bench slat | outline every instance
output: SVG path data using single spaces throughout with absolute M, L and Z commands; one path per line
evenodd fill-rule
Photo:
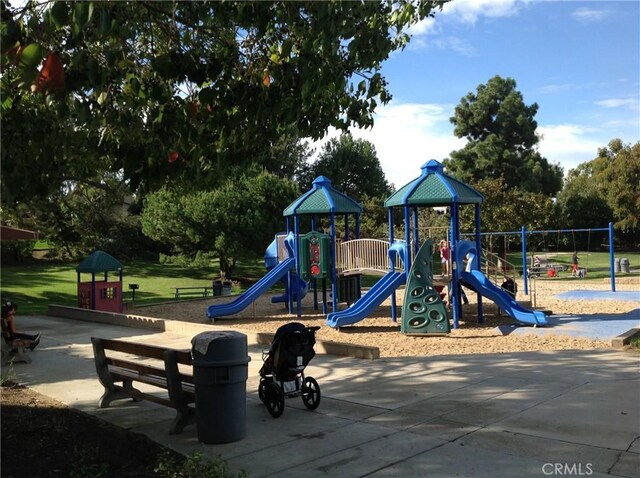
M 101 339 L 104 349 L 116 351 L 160 360 L 164 360 L 164 352 L 168 349 L 164 347 L 110 339 Z M 186 350 L 176 350 L 177 359 L 180 364 L 191 365 L 191 352 Z

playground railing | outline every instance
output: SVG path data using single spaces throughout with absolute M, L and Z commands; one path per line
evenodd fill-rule
M 336 270 L 339 275 L 346 275 L 352 273 L 362 273 L 367 272 L 381 274 L 385 274 L 390 270 L 389 255 L 389 242 L 386 240 L 374 239 L 357 239 L 338 243 L 336 249 Z M 399 257 L 396 264 L 396 269 L 402 269 L 404 266 Z
M 482 254 L 481 269 L 488 278 L 497 284 L 500 283 L 505 276 L 513 278 L 517 278 L 519 274 L 517 266 L 488 251 L 483 249 Z

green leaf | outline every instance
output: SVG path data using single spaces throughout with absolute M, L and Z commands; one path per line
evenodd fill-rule
M 27 69 L 34 69 L 38 67 L 42 61 L 46 50 L 37 44 L 33 43 L 25 47 L 20 58 L 19 67 Z
M 98 34 L 102 37 L 107 37 L 111 32 L 112 20 L 110 11 L 106 9 L 101 9 L 98 20 Z
M 54 23 L 57 28 L 59 29 L 66 25 L 68 21 L 69 13 L 68 7 L 66 3 L 61 1 L 57 1 L 51 8 L 50 13 L 50 17 Z
M 90 20 L 93 12 L 93 2 L 88 2 L 82 1 L 75 3 L 74 9 L 74 27 L 76 31 L 81 31 Z

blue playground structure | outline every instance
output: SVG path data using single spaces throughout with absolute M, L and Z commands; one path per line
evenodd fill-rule
M 287 275 L 295 265 L 295 239 L 291 236 L 287 236 L 284 242 L 289 256 L 269 269 L 268 273 L 236 299 L 226 304 L 216 305 L 211 305 L 206 312 L 209 319 L 235 314 L 243 310 L 247 307 L 279 281 L 286 277 Z M 302 287 L 301 281 L 295 280 L 287 283 L 287 291 L 292 290 L 291 284 L 295 284 L 293 287 L 297 287 L 296 291 L 298 296 L 306 294 L 306 284 Z
M 331 284 L 331 293 L 334 311 L 336 309 L 339 296 L 348 302 L 359 295 L 360 287 L 360 276 L 355 274 L 347 279 L 337 276 L 336 269 L 330 265 L 336 263 L 336 235 L 335 220 L 337 215 L 344 215 L 345 227 L 345 238 L 350 236 L 349 215 L 355 215 L 355 237 L 359 236 L 359 218 L 362 208 L 358 203 L 331 186 L 331 181 L 320 175 L 313 183 L 313 187 L 285 209 L 283 215 L 286 219 L 286 233 L 277 235 L 275 240 L 268 246 L 264 256 L 268 273 L 241 295 L 230 303 L 210 306 L 206 311 L 209 319 L 235 314 L 242 311 L 272 287 L 279 281 L 285 281 L 285 293 L 271 298 L 273 303 L 287 303 L 290 314 L 294 312 L 294 302 L 297 302 L 297 316 L 301 317 L 301 300 L 307 294 L 310 284 L 313 288 L 314 308 L 318 310 L 318 300 L 319 284 L 321 285 L 323 314 L 327 314 L 327 279 Z M 320 215 L 328 215 L 330 222 L 330 233 L 320 231 Z M 311 231 L 305 234 L 300 233 L 300 218 L 310 218 Z
M 532 311 L 523 307 L 508 293 L 488 279 L 486 275 L 481 272 L 475 243 L 468 241 L 459 241 L 455 258 L 457 268 L 462 271 L 460 277 L 461 282 L 467 287 L 475 291 L 479 294 L 493 301 L 502 310 L 520 323 L 537 326 L 542 325 L 547 325 L 547 320 L 545 314 L 540 311 Z M 462 262 L 467 261 L 466 267 Z
M 353 324 L 367 317 L 400 286 L 405 284 L 406 280 L 406 273 L 403 271 L 396 271 L 395 267 L 398 257 L 402 262 L 406 262 L 406 247 L 404 243 L 396 242 L 389 247 L 389 254 L 391 265 L 391 270 L 385 274 L 382 278 L 357 301 L 350 307 L 342 311 L 330 313 L 326 320 L 326 324 L 334 328 Z
M 285 292 L 281 295 L 271 297 L 271 303 L 288 303 L 290 295 L 295 302 L 299 295 L 301 299 L 305 297 L 308 290 L 308 282 L 295 275 L 290 276 L 291 285 L 286 274 L 279 280 L 285 284 Z M 286 234 L 277 234 L 276 237 L 268 247 L 265 252 L 264 257 L 265 266 L 268 272 L 280 264 L 279 253 L 278 255 L 279 250 L 278 246 L 280 237 L 286 237 Z
M 488 298 L 519 323 L 534 326 L 547 324 L 543 312 L 529 310 L 519 305 L 509 293 L 493 284 L 480 270 L 478 256 L 480 250 L 480 206 L 485 198 L 473 188 L 446 174 L 439 161 L 431 160 L 422 166 L 421 175 L 398 190 L 384 202 L 388 210 L 389 240 L 360 239 L 360 223 L 361 205 L 333 188 L 330 180 L 323 176 L 316 178 L 311 189 L 293 202 L 283 212 L 286 222 L 286 235 L 278 235 L 265 252 L 266 275 L 240 296 L 228 304 L 210 305 L 206 315 L 211 319 L 240 312 L 279 281 L 285 281 L 285 294 L 271 298 L 273 303 L 287 303 L 290 314 L 296 313 L 301 318 L 301 299 L 312 289 L 314 310 L 319 310 L 318 292 L 322 293 L 322 313 L 327 315 L 326 324 L 334 328 L 355 324 L 371 315 L 374 310 L 390 297 L 392 321 L 397 321 L 396 290 L 406 284 L 403 306 L 401 331 L 411 335 L 441 334 L 451 332 L 444 300 L 448 293 L 454 328 L 458 328 L 461 315 L 461 285 L 470 288 L 478 294 L 478 322 L 482 322 L 482 297 Z M 450 225 L 447 239 L 451 250 L 451 274 L 434 279 L 432 261 L 434 251 L 431 240 L 421 241 L 419 234 L 418 211 L 420 207 L 447 208 L 450 212 Z M 475 205 L 475 241 L 461 241 L 459 223 L 460 208 L 464 205 Z M 404 220 L 404 239 L 394 238 L 394 208 L 402 208 Z M 366 272 L 383 276 L 365 293 L 361 293 L 361 275 Z M 338 215 L 344 215 L 344 240 L 337 239 L 336 220 Z M 310 224 L 310 232 L 301 233 L 301 218 Z M 332 311 L 328 313 L 327 298 L 330 283 Z M 339 311 L 337 303 L 346 303 L 347 307 Z M 351 233 L 351 224 L 355 224 L 355 234 Z M 356 219 L 350 222 L 350 214 Z
M 406 283 L 405 296 L 402 313 L 402 332 L 413 335 L 449 333 L 450 329 L 442 298 L 442 289 L 448 288 L 454 328 L 458 328 L 461 315 L 461 286 L 465 285 L 478 293 L 478 321 L 482 322 L 482 296 L 490 299 L 519 323 L 534 326 L 546 324 L 546 318 L 542 312 L 528 310 L 518 304 L 507 292 L 496 286 L 479 270 L 476 250 L 480 250 L 480 206 L 484 200 L 483 196 L 473 188 L 444 173 L 443 167 L 438 161 L 432 160 L 422 166 L 422 175 L 401 188 L 384 202 L 388 210 L 389 231 L 388 264 L 387 269 L 362 264 L 361 269 L 384 271 L 384 276 L 357 301 L 345 310 L 329 313 L 326 322 L 328 326 L 337 327 L 354 324 L 365 318 L 387 298 L 391 296 L 391 313 L 393 322 L 397 320 L 395 289 Z M 449 242 L 453 259 L 451 275 L 434 280 L 432 264 L 433 248 L 430 240 L 422 242 L 419 236 L 418 211 L 420 207 L 446 207 L 450 212 Z M 475 242 L 460 240 L 459 216 L 462 205 L 475 205 Z M 402 208 L 404 219 L 404 240 L 394 239 L 393 214 L 395 207 Z M 354 252 L 347 248 L 360 241 L 349 241 L 342 244 L 347 250 L 338 256 L 338 268 L 343 268 L 343 274 L 350 270 L 340 262 L 353 259 Z M 471 259 L 466 269 L 462 264 L 467 256 Z

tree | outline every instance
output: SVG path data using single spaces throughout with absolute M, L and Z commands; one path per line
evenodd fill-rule
M 133 190 L 160 188 L 169 177 L 199 187 L 219 185 L 236 170 L 255 161 L 257 150 L 261 159 L 282 134 L 294 128 L 298 137 L 321 138 L 330 125 L 345 130 L 351 125 L 371 127 L 376 105 L 391 100 L 386 81 L 380 72 L 381 63 L 410 40 L 405 30 L 443 6 L 444 0 L 392 0 L 380 2 L 150 2 L 91 2 L 31 1 L 16 9 L 1 1 L 2 34 L 2 94 L 3 122 L 17 122 L 23 101 L 32 94 L 56 114 L 41 124 L 50 125 L 63 119 L 67 122 L 63 131 L 84 133 L 84 149 L 91 152 L 88 162 L 107 157 L 110 172 L 119 172 Z M 51 168 L 65 169 L 72 160 L 73 145 L 64 136 L 50 144 L 50 135 L 32 135 L 31 142 L 61 149 L 54 155 Z M 21 161 L 30 165 L 37 158 L 21 155 L 8 158 L 11 165 Z M 33 115 L 26 121 L 43 122 Z
M 567 227 L 578 228 L 602 227 L 613 220 L 617 238 L 631 246 L 637 245 L 640 234 L 640 193 L 638 189 L 640 182 L 640 141 L 633 145 L 625 144 L 619 139 L 613 139 L 607 146 L 598 150 L 598 155 L 594 160 L 581 164 L 576 168 L 569 171 L 565 186 L 558 199 L 564 221 Z
M 481 228 L 482 232 L 499 231 L 508 231 L 519 230 L 523 226 L 530 230 L 548 229 L 556 225 L 555 220 L 556 216 L 554 203 L 551 198 L 541 193 L 532 193 L 508 186 L 503 178 L 493 179 L 483 179 L 472 183 L 473 187 L 483 194 L 485 199 L 481 207 Z M 462 207 L 461 222 L 461 229 L 471 231 L 475 228 L 474 209 L 470 206 Z
M 619 139 L 614 139 L 609 143 L 608 148 L 599 148 L 597 161 L 602 159 L 603 168 L 598 177 L 598 183 L 604 187 L 604 195 L 610 208 L 612 209 L 615 220 L 615 227 L 623 232 L 640 232 L 640 141 L 635 143 L 635 145 L 625 144 Z
M 291 181 L 279 178 L 271 173 L 265 173 L 228 181 L 215 190 L 191 192 L 164 188 L 147 196 L 141 219 L 144 234 L 171 247 L 173 253 L 194 257 L 199 251 L 211 252 L 219 258 L 221 271 L 224 276 L 230 277 L 238 259 L 255 257 L 262 254 L 277 232 L 282 230 L 284 222 L 282 214 L 287 205 L 297 197 L 298 189 Z
M 561 189 L 563 173 L 559 165 L 550 163 L 535 150 L 540 138 L 536 135 L 537 123 L 534 118 L 538 110 L 538 104 L 525 105 L 522 94 L 516 90 L 516 81 L 510 78 L 504 79 L 496 75 L 485 84 L 478 85 L 476 94 L 468 93 L 455 109 L 455 115 L 449 119 L 455 126 L 454 134 L 460 138 L 466 137 L 468 141 L 464 148 L 451 153 L 451 158 L 443 163 L 452 174 L 466 182 L 477 181 L 482 179 L 503 177 L 506 185 L 512 188 L 517 187 L 527 191 L 553 195 Z
M 323 175 L 329 178 L 336 189 L 346 194 L 357 201 L 362 201 L 367 197 L 387 197 L 391 192 L 391 188 L 381 167 L 373 144 L 363 139 L 355 139 L 349 134 L 343 134 L 338 138 L 334 138 L 328 141 L 323 147 L 316 162 L 310 165 L 299 179 L 301 189 L 308 190 L 317 176 Z

